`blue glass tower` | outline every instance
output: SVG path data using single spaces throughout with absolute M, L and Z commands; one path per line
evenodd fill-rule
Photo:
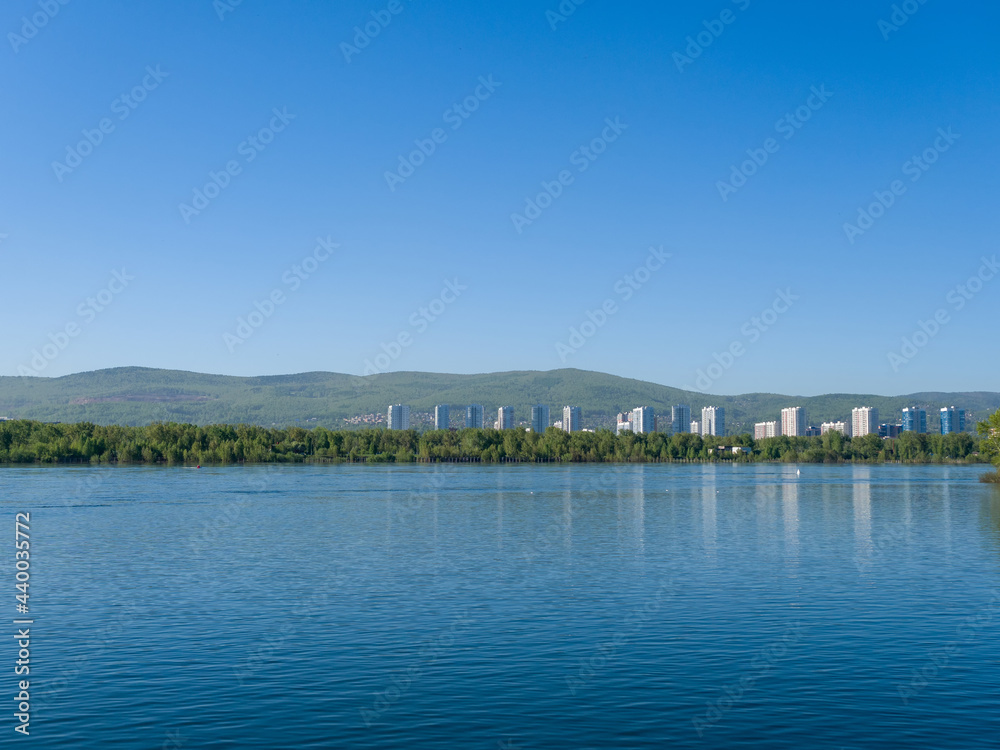
M 965 431 L 965 410 L 954 407 L 941 408 L 940 433 L 943 435 Z
M 550 410 L 548 406 L 542 405 L 537 405 L 532 407 L 531 412 L 531 428 L 534 433 L 544 433 L 550 425 Z
M 484 407 L 481 405 L 474 405 L 476 404 L 467 406 L 465 424 L 466 428 L 483 429 L 484 411 Z
M 925 409 L 909 408 L 904 408 L 902 412 L 902 431 L 906 431 L 924 434 L 927 432 L 927 414 Z
M 672 432 L 675 434 L 684 434 L 690 432 L 691 424 L 691 410 L 689 406 L 685 405 L 672 406 Z

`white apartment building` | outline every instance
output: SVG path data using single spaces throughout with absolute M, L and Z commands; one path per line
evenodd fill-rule
M 581 431 L 582 410 L 578 407 L 565 406 L 563 412 L 562 429 L 569 433 Z
M 805 436 L 806 432 L 806 424 L 805 409 L 802 407 L 791 407 L 782 409 L 781 416 L 781 434 L 788 436 Z
M 877 435 L 879 431 L 879 413 L 877 408 L 871 407 L 860 407 L 852 410 L 852 437 L 861 437 L 873 433 Z
M 617 414 L 616 434 L 621 435 L 624 431 L 633 431 L 632 422 L 632 412 L 626 412 Z
M 755 424 L 754 437 L 757 440 L 777 437 L 782 435 L 781 425 L 775 420 L 770 422 L 764 422 Z
M 655 431 L 655 415 L 653 407 L 638 407 L 633 410 L 631 419 L 633 432 L 640 434 L 651 433 Z
M 851 426 L 849 423 L 842 421 L 836 422 L 826 422 L 821 424 L 821 435 L 825 435 L 827 432 L 834 431 L 839 432 L 846 436 L 851 436 Z
M 725 421 L 725 409 L 722 407 L 705 407 L 702 409 L 701 432 L 702 436 L 726 436 Z

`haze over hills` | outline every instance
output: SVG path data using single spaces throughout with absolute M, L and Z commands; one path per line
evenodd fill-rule
M 926 406 L 933 426 L 939 407 L 954 405 L 967 409 L 971 424 L 1000 408 L 1000 393 L 927 393 L 896 397 L 844 394 L 802 397 L 767 394 L 711 396 L 595 372 L 568 369 L 546 372 L 515 372 L 469 375 L 418 373 L 391 373 L 365 377 L 321 372 L 250 378 L 132 367 L 94 371 L 55 378 L 0 377 L 0 417 L 66 422 L 88 421 L 100 424 L 142 425 L 158 421 L 208 423 L 300 424 L 345 428 L 345 419 L 368 414 L 384 414 L 389 403 L 408 403 L 415 413 L 431 412 L 438 403 L 452 406 L 452 425 L 458 427 L 467 403 L 480 403 L 490 412 L 503 405 L 514 406 L 517 422 L 527 422 L 532 404 L 548 404 L 552 409 L 552 420 L 559 419 L 558 409 L 567 404 L 582 407 L 585 427 L 612 427 L 616 413 L 642 405 L 655 407 L 658 415 L 668 415 L 673 404 L 689 404 L 696 419 L 703 405 L 725 406 L 729 432 L 752 431 L 753 422 L 778 419 L 783 406 L 805 406 L 809 423 L 847 419 L 853 406 L 878 406 L 882 421 L 898 421 L 903 406 Z

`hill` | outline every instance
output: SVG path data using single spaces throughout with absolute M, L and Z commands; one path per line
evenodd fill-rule
M 898 421 L 903 406 L 927 407 L 931 429 L 936 428 L 936 412 L 940 407 L 954 405 L 967 409 L 971 425 L 1000 408 L 1000 393 L 924 393 L 890 398 L 866 394 L 836 394 L 813 397 L 799 397 L 774 394 L 751 394 L 721 397 L 688 392 L 666 386 L 594 372 L 569 369 L 546 372 L 516 372 L 470 375 L 419 373 L 392 373 L 365 377 L 321 372 L 249 378 L 132 367 L 95 371 L 54 378 L 0 377 L 0 417 L 66 422 L 90 421 L 99 424 L 145 425 L 162 420 L 197 424 L 236 423 L 283 426 L 297 423 L 344 429 L 345 419 L 368 414 L 384 414 L 389 403 L 409 403 L 414 413 L 431 412 L 438 403 L 452 406 L 452 425 L 457 426 L 468 403 L 484 404 L 488 413 L 503 405 L 514 406 L 517 421 L 528 421 L 531 404 L 549 404 L 553 420 L 560 418 L 556 411 L 566 404 L 582 407 L 585 427 L 613 426 L 616 413 L 642 405 L 655 407 L 658 415 L 668 415 L 673 404 L 689 404 L 696 419 L 703 405 L 726 406 L 729 432 L 751 431 L 754 422 L 779 419 L 782 406 L 805 406 L 809 423 L 847 419 L 853 406 L 878 406 L 882 421 Z

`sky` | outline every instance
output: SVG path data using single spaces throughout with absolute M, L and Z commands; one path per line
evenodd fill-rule
M 1000 390 L 998 227 L 998 8 L 984 3 L 924 1 L 804 4 L 747 0 L 678 3 L 522 0 L 504 2 L 185 0 L 151 3 L 11 0 L 0 13 L 4 105 L 0 113 L 1 374 L 52 377 L 109 367 L 141 366 L 235 375 L 417 371 L 464 373 L 581 368 L 716 394 L 769 392 L 795 394 Z

